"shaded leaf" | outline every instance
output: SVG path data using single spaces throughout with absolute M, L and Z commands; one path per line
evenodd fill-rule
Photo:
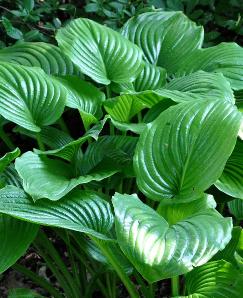
M 21 154 L 19 153 L 21 153 L 19 148 L 16 148 L 16 149 L 12 151 L 7 153 L 2 157 L 0 159 L 0 173 L 3 172 L 6 167 L 16 158 Z

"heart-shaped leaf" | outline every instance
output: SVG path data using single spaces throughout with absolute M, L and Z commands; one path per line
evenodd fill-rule
M 243 277 L 237 269 L 231 264 L 223 260 L 208 263 L 195 269 L 186 275 L 186 287 L 188 296 L 180 296 L 180 298 L 207 298 L 211 297 L 216 298 L 228 297 L 233 298 L 240 298 L 242 290 Z
M 6 270 L 16 262 L 26 251 L 31 243 L 34 239 L 37 233 L 38 229 L 38 225 L 33 224 L 22 221 L 19 220 L 4 214 L 0 214 L 0 244 L 1 242 L 0 249 L 0 274 Z M 2 199 L 1 194 L 2 190 L 0 190 L 0 195 L 1 199 Z M 1 201 L 1 207 L 2 205 L 2 200 Z
M 45 126 L 54 123 L 61 115 L 65 107 L 66 91 L 64 87 L 59 83 L 53 80 L 40 69 L 21 66 L 8 63 L 0 63 L 0 114 L 7 119 L 29 130 L 37 132 L 41 131 L 41 126 Z
M 224 169 L 223 173 L 215 184 L 215 185 L 218 189 L 226 194 L 235 198 L 239 198 L 243 199 L 243 141 L 239 140 L 238 140 L 235 147 L 233 152 L 227 162 Z
M 142 57 L 142 52 L 138 47 L 116 32 L 111 29 L 88 19 L 79 18 L 69 23 L 65 28 L 59 29 L 56 38 L 61 49 L 83 73 L 89 76 L 97 82 L 107 85 L 112 81 L 115 82 L 120 83 L 133 81 L 142 69 L 143 68 Z
M 124 26 L 121 31 L 121 34 L 139 46 L 143 51 L 144 57 L 148 62 L 165 68 L 169 74 L 176 72 L 185 58 L 189 56 L 194 50 L 201 47 L 203 40 L 203 28 L 198 26 L 187 18 L 182 12 L 170 12 L 158 11 L 156 12 L 149 12 L 141 14 L 130 19 Z
M 5 62 L 9 62 L 22 65 L 42 68 L 47 74 L 57 75 L 78 74 L 78 70 L 71 61 L 71 60 L 62 53 L 59 48 L 51 44 L 40 42 L 22 42 L 13 46 L 7 47 L 0 50 L 0 61 Z
M 241 115 L 231 103 L 219 101 L 211 101 L 183 103 L 171 107 L 162 113 L 151 123 L 147 124 L 147 127 L 141 135 L 137 147 L 134 158 L 134 167 L 137 177 L 137 182 L 140 189 L 145 195 L 154 200 L 160 200 L 163 198 L 172 198 L 179 195 L 187 200 L 191 200 L 193 196 L 204 191 L 218 179 L 222 172 L 226 162 L 234 148 L 241 121 Z
M 27 152 L 20 157 L 16 159 L 15 166 L 20 177 L 22 178 L 24 190 L 35 200 L 43 198 L 47 198 L 53 201 L 59 200 L 61 198 L 78 185 L 88 183 L 92 181 L 100 181 L 112 175 L 118 171 L 114 170 L 101 170 L 82 176 L 75 177 L 75 170 L 72 165 L 60 160 L 56 160 L 48 158 L 45 156 L 36 154 L 32 152 Z
M 20 219 L 43 225 L 52 226 L 60 228 L 64 228 L 92 235 L 98 238 L 106 240 L 110 239 L 107 235 L 113 224 L 113 216 L 109 204 L 96 193 L 94 192 L 76 190 L 67 195 L 65 198 L 57 202 L 52 202 L 48 200 L 42 200 L 37 202 L 33 202 L 24 191 L 13 186 L 8 186 L 1 190 L 0 191 L 0 197 L 1 201 L 0 212 L 11 215 Z
M 116 193 L 113 198 L 113 202 L 115 213 L 116 232 L 119 245 L 124 253 L 146 280 L 153 282 L 185 273 L 193 269 L 193 267 L 202 265 L 208 261 L 218 250 L 222 250 L 230 240 L 231 236 L 232 225 L 231 218 L 224 218 L 215 209 L 209 209 L 196 213 L 172 226 L 169 226 L 168 222 L 151 208 L 141 202 L 136 195 L 123 195 Z

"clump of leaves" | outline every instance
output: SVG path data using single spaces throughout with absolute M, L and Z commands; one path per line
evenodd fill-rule
M 58 282 L 58 289 L 19 265 L 15 268 L 30 277 L 54 297 L 91 297 L 97 287 L 104 297 L 120 297 L 121 293 L 116 285 L 122 281 L 131 297 L 156 297 L 160 280 L 172 280 L 172 297 L 221 297 L 221 293 L 236 298 L 240 297 L 242 281 L 242 229 L 237 226 L 242 218 L 242 140 L 237 136 L 241 134 L 242 116 L 233 93 L 243 91 L 243 49 L 235 43 L 224 43 L 204 49 L 202 45 L 204 37 L 203 28 L 197 25 L 180 12 L 166 12 L 158 11 L 144 13 L 130 19 L 119 32 L 113 30 L 88 19 L 76 19 L 57 32 L 58 47 L 43 43 L 21 43 L 0 51 L 0 92 L 1 138 L 13 150 L 1 158 L 0 222 L 1 236 L 0 259 L 0 272 L 4 272 L 20 258 L 32 242 L 36 250 L 43 258 Z M 39 232 L 40 226 L 50 226 L 66 246 L 69 258 L 66 265 L 61 258 L 58 249 L 48 237 L 45 229 Z M 15 143 L 21 148 L 22 142 L 33 140 L 34 148 L 21 154 L 19 149 L 15 149 L 12 137 L 17 136 L 22 141 Z M 224 202 L 228 202 L 229 210 L 238 219 L 233 223 L 232 217 L 226 217 Z M 81 117 L 72 126 L 70 115 Z M 6 128 L 14 130 L 9 139 Z M 79 135 L 75 137 L 73 131 L 78 129 Z

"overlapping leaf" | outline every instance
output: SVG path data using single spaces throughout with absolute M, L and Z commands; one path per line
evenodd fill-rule
M 17 148 L 11 152 L 6 153 L 3 157 L 0 158 L 0 174 L 12 161 L 20 155 L 20 150 L 21 149 Z
M 191 200 L 194 195 L 205 190 L 217 180 L 222 172 L 226 162 L 234 148 L 241 121 L 241 117 L 233 105 L 226 102 L 218 101 L 206 101 L 199 104 L 196 102 L 184 103 L 171 107 L 162 113 L 151 123 L 147 124 L 147 127 L 140 137 L 134 157 L 134 166 L 137 177 L 137 182 L 140 189 L 145 195 L 154 200 L 160 200 L 163 198 L 172 198 L 179 194 L 187 200 Z
M 60 199 L 78 185 L 88 183 L 92 181 L 100 181 L 112 175 L 118 171 L 114 170 L 101 170 L 82 176 L 75 176 L 75 170 L 72 165 L 60 160 L 56 160 L 45 157 L 47 156 L 39 155 L 31 152 L 27 152 L 20 157 L 16 159 L 15 166 L 19 175 L 23 180 L 23 186 L 25 191 L 35 200 L 46 198 L 55 201 Z
M 165 68 L 169 74 L 176 72 L 185 58 L 189 56 L 196 49 L 201 47 L 203 40 L 203 28 L 198 26 L 187 18 L 185 15 L 180 12 L 170 12 L 158 11 L 156 12 L 152 12 L 144 13 L 130 19 L 124 26 L 121 31 L 124 36 L 139 46 L 143 51 L 144 57 L 148 62 Z
M 0 249 L 0 274 L 6 270 L 16 262 L 26 251 L 31 243 L 34 239 L 37 233 L 38 229 L 38 225 L 33 224 L 22 221 L 19 220 L 4 214 L 0 214 L 0 244 L 1 242 Z M 3 191 L 0 189 L 0 193 Z M 2 207 L 2 200 L 1 200 L 1 205 Z M 2 199 L 1 194 L 0 195 L 1 198 Z
M 9 63 L 4 63 L 0 62 L 0 114 L 7 119 L 29 130 L 39 132 L 42 126 L 45 126 L 54 123 L 61 115 L 64 109 L 66 97 L 66 91 L 59 82 L 54 81 L 40 69 L 38 69 L 16 65 Z
M 97 82 L 108 85 L 111 81 L 120 83 L 133 81 L 142 69 L 143 68 L 142 57 L 142 52 L 139 48 L 115 31 L 90 20 L 80 18 L 69 23 L 65 28 L 59 29 L 56 38 L 61 49 L 83 73 L 89 76 Z
M 168 222 L 151 208 L 141 202 L 136 195 L 123 195 L 116 193 L 113 199 L 113 203 L 116 217 L 115 221 L 116 225 L 116 232 L 119 245 L 124 253 L 146 280 L 153 282 L 166 278 L 186 273 L 195 267 L 206 263 L 218 250 L 222 250 L 230 240 L 231 236 L 232 223 L 230 218 L 223 218 L 215 209 L 207 209 L 194 214 L 172 226 L 169 226 Z
M 5 62 L 9 62 L 22 65 L 42 68 L 47 74 L 60 75 L 77 74 L 78 70 L 71 61 L 71 60 L 62 53 L 59 48 L 53 45 L 41 42 L 22 42 L 10 47 L 6 47 L 0 50 L 0 61 Z
M 233 152 L 226 164 L 226 165 L 222 174 L 218 180 L 215 184 L 216 187 L 221 191 L 233 197 L 243 199 L 243 141 L 239 140 L 238 140 L 235 147 Z
M 211 297 L 218 298 L 240 298 L 242 290 L 243 277 L 237 269 L 235 269 L 233 265 L 223 260 L 218 261 L 210 262 L 200 267 L 196 268 L 192 271 L 186 275 L 186 285 L 188 296 L 179 296 L 182 298 L 207 298 Z
M 227 203 L 229 208 L 230 213 L 234 215 L 238 220 L 243 220 L 243 199 L 237 199 L 237 198 Z
M 57 79 L 66 87 L 68 92 L 67 101 L 66 105 L 69 107 L 74 108 L 79 110 L 84 124 L 85 128 L 87 128 L 92 124 L 97 122 L 102 113 L 101 110 L 101 105 L 105 98 L 105 94 L 97 88 L 91 84 L 87 82 L 82 80 L 76 76 L 65 76 Z
M 8 186 L 1 190 L 0 191 L 0 197 L 1 201 L 0 212 L 31 222 L 54 227 L 64 228 L 89 234 L 101 239 L 107 240 L 110 238 L 106 236 L 113 224 L 113 216 L 109 204 L 96 193 L 77 190 L 72 192 L 60 201 L 56 202 L 52 202 L 48 200 L 42 200 L 34 203 L 23 190 L 17 188 L 12 186 Z M 26 238 L 22 234 L 21 238 Z M 15 238 L 14 235 L 11 237 Z

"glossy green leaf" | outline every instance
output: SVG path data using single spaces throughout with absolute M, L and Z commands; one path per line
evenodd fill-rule
M 239 271 L 231 264 L 223 260 L 208 263 L 195 269 L 186 275 L 186 285 L 188 296 L 179 296 L 186 298 L 207 298 L 211 297 L 216 298 L 241 298 L 243 278 Z
M 91 20 L 79 18 L 69 23 L 65 28 L 59 29 L 56 38 L 61 49 L 83 73 L 89 76 L 95 81 L 106 85 L 110 83 L 111 81 L 119 83 L 133 81 L 142 69 L 143 68 L 142 57 L 142 51 L 136 46 L 118 33 L 107 27 L 101 25 Z
M 0 63 L 0 114 L 5 118 L 29 130 L 37 132 L 41 131 L 41 126 L 49 125 L 55 122 L 61 115 L 64 109 L 66 97 L 66 90 L 57 82 L 53 80 L 40 69 L 21 66 L 8 63 Z
M 169 74 L 176 72 L 185 58 L 189 56 L 196 49 L 201 47 L 203 40 L 203 28 L 198 26 L 187 18 L 182 12 L 172 12 L 158 11 L 156 12 L 149 12 L 141 14 L 130 19 L 124 26 L 121 31 L 124 36 L 139 46 L 143 51 L 145 60 L 152 64 L 163 67 L 167 70 Z
M 23 189 L 22 180 L 19 176 L 14 166 L 14 164 L 10 164 L 0 175 L 0 182 L 2 187 L 0 187 L 1 188 L 7 185 L 12 185 Z
M 59 48 L 53 45 L 41 42 L 22 42 L 13 46 L 7 47 L 0 50 L 0 61 L 5 62 L 9 62 L 26 66 L 39 67 L 43 69 L 47 74 L 58 75 L 77 74 L 78 70 L 71 61 L 71 60 L 62 53 Z
M 194 214 L 172 226 L 169 226 L 168 222 L 151 208 L 141 202 L 136 195 L 123 195 L 116 193 L 113 199 L 115 214 L 116 231 L 118 242 L 123 252 L 145 279 L 150 282 L 154 282 L 163 279 L 169 278 L 176 275 L 180 275 L 192 270 L 194 266 L 199 266 L 207 262 L 218 250 L 222 250 L 230 240 L 231 236 L 232 225 L 231 218 L 224 218 L 215 209 L 207 209 Z
M 215 184 L 216 187 L 221 191 L 235 198 L 239 198 L 243 199 L 243 141 L 239 140 L 238 140 L 235 147 L 233 152 L 226 164 L 226 165 L 222 174 L 218 180 Z
M 226 261 L 230 262 L 235 265 L 236 265 L 236 261 L 234 255 L 240 247 L 240 243 L 243 239 L 243 231 L 241 227 L 234 227 L 232 231 L 232 237 L 230 241 L 223 250 L 218 252 L 213 258 L 213 260 L 218 260 L 222 259 Z
M 163 100 L 170 99 L 178 103 L 192 101 L 205 101 L 209 99 L 216 100 L 226 101 L 234 103 L 234 96 L 229 83 L 223 76 L 222 74 L 215 74 L 198 71 L 198 72 L 179 78 L 175 78 L 165 85 L 163 89 L 159 89 L 150 91 L 149 90 L 140 92 L 126 93 L 108 100 L 104 102 L 105 109 L 114 120 L 124 122 L 129 122 L 130 119 L 144 108 L 151 108 Z
M 92 192 L 76 190 L 67 195 L 65 198 L 57 202 L 52 202 L 48 200 L 43 200 L 35 202 L 22 190 L 12 186 L 8 186 L 1 190 L 0 191 L 0 197 L 1 201 L 0 212 L 10 215 L 23 220 L 44 225 L 56 227 L 60 228 L 64 228 L 89 234 L 101 239 L 107 240 L 110 238 L 106 236 L 113 224 L 113 216 L 109 204 L 96 193 Z
M 157 209 L 157 212 L 171 225 L 175 224 L 180 221 L 185 219 L 190 216 L 201 211 L 208 209 L 216 208 L 216 203 L 212 195 L 203 194 L 196 199 L 191 202 L 187 203 L 182 203 L 178 202 L 174 203 L 170 201 L 166 200 L 162 200 L 159 205 Z
M 24 190 L 35 200 L 43 198 L 47 198 L 53 201 L 58 200 L 68 193 L 74 188 L 79 185 L 88 183 L 92 181 L 100 181 L 112 175 L 118 171 L 114 170 L 100 170 L 96 172 L 95 171 L 87 175 L 75 177 L 75 170 L 72 165 L 60 160 L 56 160 L 45 157 L 47 156 L 39 155 L 31 152 L 27 152 L 20 157 L 16 159 L 15 166 L 20 177 L 22 178 Z
M 241 121 L 241 116 L 234 106 L 226 102 L 218 101 L 205 101 L 199 104 L 197 102 L 183 103 L 171 107 L 162 113 L 151 123 L 147 124 L 147 127 L 141 135 L 137 147 L 134 158 L 134 168 L 136 173 L 138 186 L 145 195 L 154 200 L 160 200 L 163 198 L 172 198 L 179 195 L 187 200 L 192 200 L 193 196 L 204 191 L 218 179 L 222 172 L 226 162 L 234 148 Z
M 194 72 L 198 70 L 203 70 L 209 72 L 218 72 L 223 74 L 229 81 L 233 89 L 238 90 L 243 89 L 243 79 L 242 81 L 243 73 L 243 48 L 235 43 L 221 43 L 221 44 L 211 47 L 204 49 L 197 50 L 189 56 L 184 59 L 181 64 L 180 69 L 175 70 L 179 76 L 183 74 L 188 73 Z
M 148 90 L 155 90 L 163 87 L 166 83 L 166 71 L 165 69 L 146 62 L 144 67 L 143 69 L 136 78 L 134 82 L 129 83 L 119 84 L 119 86 L 114 86 L 116 87 L 114 88 L 118 90 L 118 93 L 121 92 L 133 91 L 138 92 Z
M 16 158 L 21 154 L 19 153 L 21 153 L 19 148 L 17 148 L 11 152 L 6 153 L 5 155 L 0 158 L 0 173 L 3 172 L 6 167 Z
M 237 198 L 227 203 L 230 213 L 234 215 L 238 220 L 243 220 L 243 199 L 239 199 Z
M 69 107 L 74 108 L 79 110 L 84 124 L 85 128 L 87 128 L 92 124 L 97 122 L 102 113 L 101 110 L 101 105 L 105 98 L 105 94 L 97 88 L 91 84 L 87 82 L 82 80 L 76 76 L 66 76 L 57 79 L 66 87 L 68 92 L 67 101 L 66 105 Z
M 4 214 L 0 214 L 0 244 L 1 242 L 0 251 L 0 274 L 6 270 L 16 262 L 26 251 L 31 243 L 34 239 L 37 233 L 38 229 L 38 225 L 33 224 L 22 221 L 19 220 Z M 1 201 L 1 207 L 2 205 L 2 199 Z M 2 191 L 0 189 L 0 194 Z

